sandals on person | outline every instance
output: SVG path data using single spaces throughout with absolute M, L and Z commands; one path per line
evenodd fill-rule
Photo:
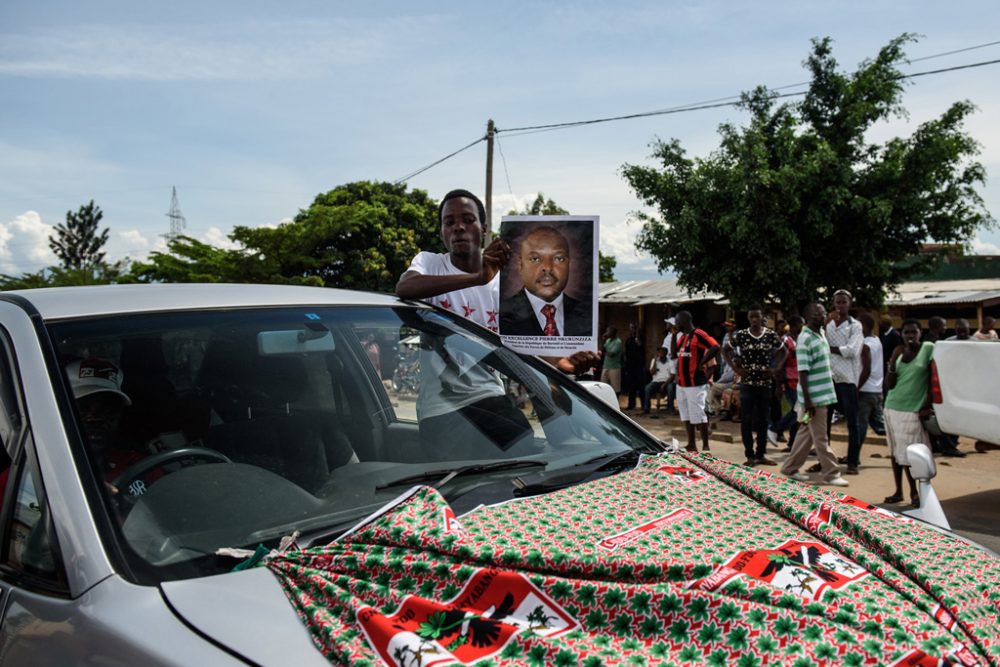
M 884 503 L 890 504 L 894 504 L 902 502 L 905 497 L 901 494 L 897 493 L 884 498 Z

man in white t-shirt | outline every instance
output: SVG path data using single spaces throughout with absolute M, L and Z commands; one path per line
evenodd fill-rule
M 499 271 L 510 259 L 511 251 L 508 243 L 498 238 L 481 251 L 485 225 L 485 209 L 478 197 L 465 190 L 454 190 L 445 195 L 439 206 L 440 232 L 447 253 L 419 252 L 397 282 L 396 293 L 402 299 L 424 299 L 473 321 L 494 331 L 498 331 L 499 295 Z
M 447 338 L 426 336 L 420 356 L 421 381 L 416 405 L 422 442 L 430 455 L 436 452 L 446 459 L 457 455 L 455 447 L 481 441 L 475 432 L 486 433 L 502 450 L 521 432 L 530 431 L 530 426 L 510 399 L 499 377 L 486 366 L 456 350 L 447 349 Z M 499 273 L 510 257 L 510 247 L 501 239 L 494 240 L 485 250 L 481 250 L 485 226 L 485 210 L 480 200 L 467 190 L 453 190 L 445 196 L 439 206 L 440 232 L 447 253 L 419 252 L 396 285 L 397 296 L 408 299 L 423 299 L 462 316 L 494 331 L 498 330 L 499 296 Z M 492 414 L 510 415 L 509 423 L 517 427 L 511 432 L 487 433 L 491 425 L 480 423 Z
M 447 348 L 447 338 L 434 337 L 433 345 L 429 340 L 421 351 L 421 385 L 418 393 L 417 408 L 421 439 L 428 453 L 446 459 L 466 454 L 471 458 L 477 457 L 477 452 L 466 450 L 469 443 L 480 442 L 484 435 L 502 449 L 507 449 L 515 440 L 531 432 L 530 426 L 505 389 L 498 375 L 487 366 L 457 349 Z M 507 243 L 498 237 L 482 250 L 485 228 L 485 209 L 481 201 L 468 190 L 453 190 L 445 195 L 439 206 L 440 234 L 447 253 L 421 251 L 397 282 L 396 293 L 400 298 L 426 300 L 494 331 L 498 330 L 499 298 L 499 272 L 510 261 L 511 251 Z M 546 359 L 564 372 L 571 373 L 594 362 L 595 354 L 582 351 L 570 357 Z

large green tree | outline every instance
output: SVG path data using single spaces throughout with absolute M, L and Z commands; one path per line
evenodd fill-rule
M 508 215 L 569 215 L 569 211 L 560 206 L 550 198 L 546 198 L 543 193 L 538 193 L 536 197 L 531 204 L 526 204 L 523 210 L 512 209 Z M 612 255 L 605 255 L 599 249 L 599 282 L 611 282 L 615 281 L 614 272 L 618 260 Z
M 625 165 L 622 174 L 641 200 L 659 215 L 640 214 L 643 224 L 636 246 L 652 254 L 661 270 L 673 269 L 685 288 L 724 293 L 739 307 L 770 298 L 791 309 L 840 287 L 852 290 L 860 303 L 879 305 L 887 290 L 935 260 L 919 253 L 925 241 L 968 244 L 977 228 L 993 223 L 975 188 L 984 182 L 984 169 L 972 159 L 979 145 L 962 128 L 974 108 L 967 100 L 954 103 L 939 117 L 921 124 L 912 135 L 877 143 L 869 140 L 869 132 L 882 122 L 905 115 L 900 64 L 905 62 L 904 45 L 913 38 L 902 34 L 851 73 L 842 71 L 833 56 L 830 39 L 815 40 L 805 65 L 812 78 L 801 102 L 779 104 L 774 93 L 762 87 L 743 95 L 740 107 L 750 114 L 746 126 L 720 125 L 721 146 L 705 158 L 689 158 L 677 140 L 653 142 L 654 167 Z
M 75 212 L 67 211 L 65 224 L 57 224 L 54 229 L 54 233 L 49 240 L 49 246 L 60 261 L 60 266 L 69 271 L 102 265 L 105 255 L 103 248 L 107 242 L 109 234 L 109 228 L 98 229 L 104 214 L 92 199 L 88 204 L 82 206 Z
M 339 186 L 326 193 L 318 195 L 309 207 L 300 211 L 292 221 L 273 228 L 235 227 L 229 238 L 238 244 L 238 249 L 219 248 L 185 237 L 172 241 L 166 253 L 153 253 L 149 262 L 135 265 L 133 275 L 140 281 L 196 282 L 252 282 L 304 284 L 390 292 L 419 250 L 441 248 L 438 236 L 437 204 L 422 190 L 407 191 L 406 184 L 361 181 Z

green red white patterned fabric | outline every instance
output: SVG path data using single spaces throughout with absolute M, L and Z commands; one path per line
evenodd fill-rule
M 840 496 L 711 457 L 682 453 L 643 458 L 636 469 L 550 494 L 480 508 L 458 518 L 436 490 L 420 486 L 331 545 L 285 554 L 267 561 L 320 650 L 333 664 L 425 667 L 450 664 L 555 666 L 642 665 L 1000 665 L 1000 560 L 925 525 L 846 496 Z

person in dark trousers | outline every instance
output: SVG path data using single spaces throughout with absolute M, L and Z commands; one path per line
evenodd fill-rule
M 860 377 L 863 342 L 864 337 L 861 323 L 849 314 L 853 301 L 852 295 L 846 290 L 837 290 L 834 294 L 833 303 L 834 307 L 826 324 L 825 333 L 830 346 L 832 371 L 837 400 L 837 409 L 844 417 L 848 431 L 848 454 L 839 462 L 847 464 L 847 474 L 858 474 L 861 453 L 860 430 L 858 421 L 859 405 L 858 381 Z M 832 422 L 832 410 L 827 413 L 828 436 Z
M 798 428 L 795 408 L 797 401 L 798 371 L 795 351 L 796 341 L 801 332 L 804 325 L 804 318 L 798 315 L 793 315 L 788 318 L 789 331 L 782 341 L 787 350 L 784 366 L 781 370 L 781 388 L 788 406 L 788 411 L 772 428 L 767 437 L 774 445 L 780 442 L 779 436 L 787 430 L 788 434 L 786 451 L 791 451 L 791 446 L 795 439 Z
M 783 368 L 787 351 L 777 333 L 763 325 L 764 319 L 761 305 L 753 304 L 748 310 L 749 327 L 738 331 L 732 337 L 732 342 L 723 347 L 722 352 L 725 359 L 740 377 L 741 430 L 747 466 L 764 465 L 773 466 L 778 464 L 765 456 L 767 441 L 767 423 L 776 368 Z M 753 442 L 756 434 L 756 450 Z
M 629 334 L 624 343 L 623 374 L 623 388 L 627 395 L 627 404 L 626 409 L 631 410 L 635 409 L 637 405 L 636 400 L 637 395 L 641 403 L 643 390 L 645 386 L 646 372 L 644 342 L 639 332 L 635 322 L 629 324 Z

